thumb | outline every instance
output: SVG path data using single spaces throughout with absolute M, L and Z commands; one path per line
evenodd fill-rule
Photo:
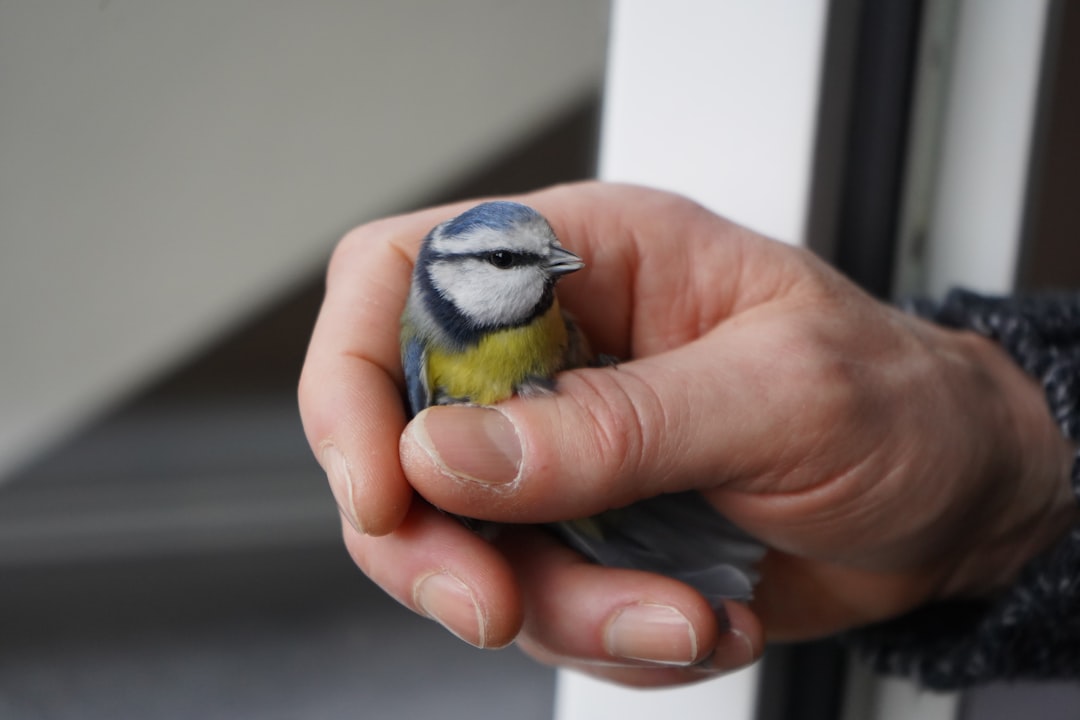
M 550 398 L 512 399 L 492 408 L 456 406 L 428 408 L 414 419 L 401 438 L 401 463 L 411 484 L 430 501 L 448 511 L 472 517 L 509 522 L 544 522 L 586 516 L 664 493 L 716 487 L 766 462 L 770 438 L 783 437 L 780 418 L 791 416 L 770 407 L 769 399 L 785 398 L 782 387 L 759 394 L 761 363 L 741 354 L 718 358 L 702 338 L 677 350 L 609 368 L 575 370 L 558 376 L 558 393 Z

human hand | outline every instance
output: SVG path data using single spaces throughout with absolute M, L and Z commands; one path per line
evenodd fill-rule
M 547 217 L 565 246 L 583 256 L 588 267 L 560 283 L 560 301 L 574 314 L 599 352 L 631 359 L 615 368 L 574 370 L 560 375 L 556 397 L 507 401 L 496 408 L 429 408 L 406 427 L 396 331 L 418 242 L 431 227 L 469 205 L 439 208 L 362 226 L 342 241 L 328 271 L 327 294 L 301 378 L 300 400 L 305 429 L 343 511 L 345 543 L 360 568 L 398 600 L 480 647 L 499 647 L 514 640 L 536 657 L 630 684 L 672 684 L 747 664 L 759 655 L 765 640 L 807 639 L 895 616 L 934 599 L 987 592 L 1009 581 L 1023 563 L 1062 532 L 1075 513 L 1067 478 L 1070 450 L 1047 413 L 1038 388 L 987 340 L 938 328 L 875 302 L 807 252 L 769 241 L 676 196 L 640 188 L 591 184 L 555 188 L 521 198 Z M 590 565 L 537 529 L 514 526 L 490 544 L 425 503 L 413 502 L 413 490 L 451 513 L 509 523 L 539 523 L 588 515 L 662 493 L 698 489 L 727 517 L 770 545 L 751 607 L 728 603 L 728 623 L 720 623 L 697 593 L 669 578 Z

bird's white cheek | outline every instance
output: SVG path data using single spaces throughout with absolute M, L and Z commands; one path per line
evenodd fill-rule
M 518 268 L 502 270 L 483 262 L 465 262 L 454 265 L 437 266 L 432 268 L 433 283 L 457 308 L 474 322 L 481 325 L 498 325 L 511 324 L 529 316 L 542 295 L 544 283 L 542 275 L 534 268 Z

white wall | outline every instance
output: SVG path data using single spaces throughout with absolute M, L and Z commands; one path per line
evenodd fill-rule
M 678 191 L 739 222 L 778 239 L 800 244 L 805 238 L 827 7 L 827 0 L 765 0 L 758 2 L 711 2 L 707 0 L 675 0 L 659 3 L 624 2 L 614 4 L 609 69 L 602 134 L 600 176 L 606 179 L 640 183 Z

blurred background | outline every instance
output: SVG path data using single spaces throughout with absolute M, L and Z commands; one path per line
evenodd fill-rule
M 955 283 L 990 292 L 1080 284 L 1080 224 L 1074 192 L 1080 179 L 1080 11 L 1067 0 L 795 0 L 634 2 L 630 0 L 273 1 L 0 1 L 0 718 L 275 718 L 400 717 L 584 719 L 712 716 L 718 707 L 735 720 L 883 719 L 997 720 L 1036 710 L 1040 718 L 1072 717 L 1080 695 L 1074 684 L 997 686 L 959 695 L 930 696 L 902 681 L 874 679 L 833 642 L 771 649 L 762 667 L 683 691 L 632 693 L 539 667 L 515 650 L 479 652 L 399 606 L 362 578 L 342 549 L 336 506 L 302 436 L 294 393 L 330 250 L 347 229 L 367 220 L 449 199 L 522 190 L 597 175 L 674 189 L 777 239 L 809 246 L 879 297 L 939 292 Z
M 295 398 L 299 369 L 321 297 L 325 260 L 341 234 L 362 221 L 452 198 L 520 190 L 594 174 L 599 101 L 606 51 L 608 8 L 604 0 L 430 2 L 104 1 L 0 4 L 0 368 L 0 718 L 88 718 L 551 717 L 554 675 L 514 651 L 476 652 L 370 587 L 341 547 L 337 509 L 301 432 Z

